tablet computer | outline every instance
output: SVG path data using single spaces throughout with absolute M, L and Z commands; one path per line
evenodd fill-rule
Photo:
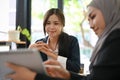
M 43 64 L 43 62 L 40 54 L 38 50 L 34 49 L 19 49 L 15 50 L 5 51 L 0 52 L 0 80 L 7 80 L 3 78 L 6 76 L 4 75 L 6 75 L 13 72 L 10 68 L 6 67 L 5 64 L 7 62 L 11 62 L 18 65 L 24 66 L 38 73 L 45 74 L 47 75 L 45 68 Z

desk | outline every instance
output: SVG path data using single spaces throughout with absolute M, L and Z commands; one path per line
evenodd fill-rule
M 9 41 L 3 40 L 5 41 L 0 41 L 0 43 L 6 43 L 13 42 L 17 44 L 26 44 L 26 42 L 24 41 Z
M 18 45 L 21 45 L 24 46 L 20 48 L 24 48 L 26 43 L 25 41 L 8 41 L 4 40 L 6 41 L 0 41 L 0 46 L 9 46 L 10 49 L 14 49 L 18 48 Z

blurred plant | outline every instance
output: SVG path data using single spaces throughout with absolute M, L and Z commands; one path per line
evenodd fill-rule
M 31 35 L 28 29 L 27 28 L 23 28 L 23 30 L 20 25 L 18 25 L 17 30 L 21 32 L 20 33 L 24 35 L 25 37 L 26 35 L 26 37 L 30 42 L 31 40 Z

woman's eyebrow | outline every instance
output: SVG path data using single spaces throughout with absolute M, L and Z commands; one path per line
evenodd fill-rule
M 91 16 L 92 12 L 90 12 L 89 11 L 88 16 Z
M 91 15 L 94 11 L 95 10 L 91 10 L 88 12 L 88 16 L 92 16 Z

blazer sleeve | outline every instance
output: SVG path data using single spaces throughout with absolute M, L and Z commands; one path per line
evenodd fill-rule
M 59 55 L 67 58 L 66 65 L 66 69 L 70 71 L 77 72 L 77 74 L 80 70 L 80 50 L 78 41 L 76 37 L 69 35 L 65 33 L 64 33 L 60 36 L 59 41 Z
M 71 41 L 69 49 L 69 54 L 68 52 L 69 55 L 67 59 L 66 66 L 67 64 L 66 68 L 70 71 L 77 72 L 77 74 L 80 70 L 80 51 L 79 44 L 77 38 L 73 37 Z
M 65 79 L 57 78 L 53 78 L 43 74 L 37 73 L 37 75 L 36 75 L 34 80 L 63 80 Z

